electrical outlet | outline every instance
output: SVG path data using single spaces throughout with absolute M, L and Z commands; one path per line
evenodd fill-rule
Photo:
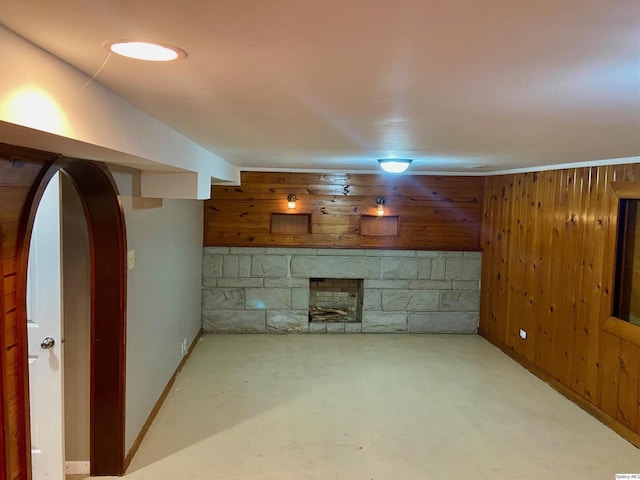
M 135 252 L 133 249 L 128 251 L 127 262 L 128 266 L 128 270 L 132 270 L 135 266 Z
M 181 355 L 184 356 L 187 354 L 188 348 L 187 344 L 187 340 L 186 338 L 182 340 L 181 347 Z
M 527 337 L 527 333 L 524 329 L 520 329 L 519 332 L 519 334 L 522 339 L 526 339 Z

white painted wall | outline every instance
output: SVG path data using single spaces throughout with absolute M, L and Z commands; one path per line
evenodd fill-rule
M 195 200 L 145 199 L 138 197 L 140 177 L 139 171 L 123 167 L 111 166 L 111 170 L 119 190 L 125 213 L 128 249 L 135 251 L 135 268 L 128 271 L 127 286 L 126 418 L 125 449 L 129 450 L 165 386 L 181 360 L 181 343 L 185 338 L 190 345 L 200 329 L 203 216 L 203 202 Z
M 5 65 L 11 65 L 0 76 L 0 136 L 3 142 L 49 151 L 72 157 L 118 163 L 139 168 L 150 173 L 164 171 L 163 175 L 152 174 L 145 182 L 155 196 L 165 183 L 164 179 L 172 171 L 177 177 L 177 182 L 169 182 L 172 188 L 164 189 L 161 197 L 209 198 L 211 180 L 239 182 L 239 172 L 236 167 L 140 110 L 95 81 L 85 87 L 88 76 L 0 25 L 0 54 Z M 154 189 L 157 178 L 164 181 L 162 185 Z
M 62 174 L 62 216 L 63 308 L 64 350 L 64 387 L 65 455 L 67 461 L 89 461 L 90 455 L 90 330 L 91 326 L 90 275 L 90 249 L 87 225 L 81 201 L 71 180 Z

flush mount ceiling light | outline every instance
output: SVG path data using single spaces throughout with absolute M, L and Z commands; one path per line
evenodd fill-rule
M 385 172 L 394 173 L 401 173 L 405 171 L 412 162 L 412 159 L 404 159 L 390 158 L 388 159 L 379 159 L 378 161 L 381 167 Z
M 128 40 L 120 40 L 122 41 L 109 42 L 105 44 L 105 48 L 112 52 L 125 57 L 140 60 L 162 62 L 171 61 L 185 58 L 187 56 L 186 52 L 176 47 L 170 45 Z

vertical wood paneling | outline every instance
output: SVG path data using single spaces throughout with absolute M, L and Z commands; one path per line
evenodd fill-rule
M 583 186 L 581 172 L 576 169 L 571 169 L 567 177 L 568 209 L 565 214 L 564 235 L 563 241 L 566 255 L 561 258 L 563 269 L 559 274 L 566 284 L 562 288 L 564 309 L 561 322 L 567 322 L 567 333 L 572 352 L 568 363 L 561 372 L 567 377 L 563 377 L 563 383 L 570 387 L 575 384 L 576 373 L 580 368 L 580 364 L 584 362 L 584 353 L 581 349 L 577 339 L 579 335 L 579 330 L 584 321 L 578 314 L 578 297 L 581 287 L 582 276 L 580 274 L 582 266 L 582 252 L 584 244 L 583 225 L 580 213 L 583 196 L 581 190 Z
M 4 452 L 6 443 L 5 436 L 5 404 L 4 379 L 5 373 L 4 368 L 0 368 L 0 442 L 2 457 L 4 460 Z M 0 286 L 0 310 L 4 315 L 5 309 L 4 267 L 3 269 L 4 262 L 0 262 Z M 6 363 L 5 352 L 4 328 L 0 328 L 0 356 L 0 367 L 3 367 Z M 2 226 L 0 224 L 0 258 L 2 258 L 4 238 Z M 0 470 L 0 480 L 6 480 L 7 476 L 6 465 L 3 460 L 2 465 L 4 465 Z
M 380 248 L 426 250 L 479 250 L 483 185 L 483 177 L 454 177 L 281 173 L 242 172 L 240 187 L 212 186 L 211 199 L 205 202 L 204 246 L 229 246 L 359 248 Z M 298 197 L 295 213 L 311 214 L 311 234 L 292 234 L 272 233 L 269 222 L 271 215 L 293 213 L 287 206 L 287 196 L 293 193 Z M 367 215 L 376 215 L 376 199 L 379 195 L 386 197 L 385 216 L 399 216 L 399 235 L 375 236 L 361 235 L 360 218 Z
M 562 341 L 564 331 L 560 314 L 560 293 L 562 285 L 559 277 L 556 272 L 557 262 L 552 260 L 552 252 L 558 252 L 563 244 L 560 238 L 560 234 L 563 224 L 563 219 L 560 214 L 563 203 L 564 190 L 562 186 L 562 176 L 566 171 L 562 170 L 546 176 L 550 198 L 547 214 L 550 227 L 547 233 L 548 245 L 545 254 L 547 271 L 545 277 L 547 291 L 545 307 L 546 311 L 541 313 L 541 317 L 546 318 L 546 336 L 545 341 L 547 348 L 544 358 L 540 365 L 554 377 L 559 378 L 558 373 L 560 362 L 568 362 L 569 357 L 567 343 Z
M 54 159 L 55 155 L 18 148 L 0 144 L 0 226 L 3 232 L 2 249 L 2 278 L 3 282 L 2 309 L 2 335 L 0 345 L 2 352 L 0 356 L 2 375 L 3 402 L 0 417 L 3 421 L 4 437 L 2 457 L 7 480 L 26 479 L 28 472 L 29 442 L 26 435 L 26 420 L 24 414 L 28 400 L 22 373 L 26 366 L 26 325 L 18 322 L 17 308 L 18 304 L 16 284 L 17 273 L 21 266 L 21 248 L 18 240 L 19 224 L 24 219 L 26 203 L 31 190 L 48 162 Z
M 512 195 L 513 191 L 513 176 L 487 178 L 487 192 L 492 192 L 492 195 L 485 195 L 485 202 L 482 227 L 483 271 L 489 271 L 484 264 L 489 258 L 495 260 L 491 265 L 491 281 L 483 282 L 483 291 L 486 298 L 481 305 L 481 317 L 487 321 L 479 326 L 491 336 L 499 340 L 502 344 L 511 347 L 510 338 L 508 334 L 509 328 L 506 314 L 507 310 L 509 268 L 511 241 L 510 243 L 511 233 L 510 225 L 502 223 L 502 219 L 509 218 L 513 207 Z
M 484 252 L 490 252 L 495 256 L 500 257 L 500 249 L 503 244 L 503 232 L 493 232 L 495 217 L 499 216 L 501 202 L 496 193 L 484 196 L 483 209 L 483 215 L 481 231 L 481 246 Z M 497 320 L 499 316 L 495 310 L 498 304 L 496 299 L 499 294 L 499 290 L 502 284 L 500 283 L 502 272 L 499 268 L 496 268 L 494 282 L 486 286 L 485 291 L 485 296 L 487 301 L 480 305 L 481 310 L 480 316 L 486 319 L 482 328 L 491 336 L 499 339 L 504 342 L 504 336 L 500 330 Z M 491 179 L 486 179 L 486 190 L 495 190 L 489 186 Z M 504 262 L 499 262 L 500 267 Z
M 526 193 L 523 203 L 523 214 L 521 218 L 524 235 L 524 250 L 520 256 L 522 267 L 527 273 L 523 278 L 523 320 L 526 331 L 532 334 L 530 340 L 523 342 L 524 354 L 530 361 L 534 360 L 536 344 L 542 343 L 542 333 L 544 324 L 535 322 L 541 299 L 540 282 L 536 279 L 541 271 L 542 260 L 541 255 L 541 240 L 543 233 L 540 229 L 535 228 L 537 220 L 542 213 L 542 202 L 539 195 L 539 178 L 537 173 L 527 174 Z
M 628 342 L 623 341 L 621 347 L 620 358 L 619 397 L 617 418 L 629 428 L 636 429 L 638 424 L 639 397 L 640 385 L 640 349 Z
M 573 210 L 571 214 L 575 222 L 575 232 L 578 249 L 582 253 L 580 258 L 570 257 L 573 263 L 571 277 L 575 279 L 576 288 L 573 293 L 573 307 L 575 311 L 576 324 L 574 334 L 574 342 L 576 355 L 573 359 L 571 373 L 572 390 L 583 396 L 586 388 L 586 373 L 589 341 L 591 324 L 591 309 L 599 311 L 599 301 L 597 297 L 589 298 L 589 309 L 585 308 L 585 295 L 591 288 L 589 271 L 592 270 L 593 260 L 589 246 L 593 246 L 595 242 L 588 238 L 589 228 L 587 214 L 592 215 L 592 204 L 596 193 L 591 191 L 591 169 L 575 170 L 573 197 L 575 200 Z M 599 325 L 596 318 L 595 330 Z
M 507 294 L 504 300 L 506 304 L 506 312 L 518 312 L 515 319 L 511 314 L 507 314 L 507 341 L 516 352 L 524 355 L 523 348 L 524 342 L 519 336 L 519 327 L 526 327 L 523 315 L 523 276 L 518 273 L 523 269 L 519 256 L 524 249 L 524 226 L 521 220 L 523 215 L 523 204 L 527 179 L 526 175 L 516 175 L 514 179 L 514 187 L 512 195 L 512 213 L 508 222 L 510 234 L 511 249 L 509 249 L 507 289 Z M 528 340 L 533 341 L 532 336 Z
M 485 180 L 482 234 L 483 257 L 480 332 L 496 343 L 515 352 L 583 399 L 595 406 L 631 431 L 640 433 L 640 365 L 640 346 L 605 332 L 601 328 L 610 313 L 614 263 L 612 259 L 617 221 L 616 202 L 611 186 L 611 181 L 640 181 L 640 164 L 605 166 L 492 177 Z M 528 337 L 525 341 L 517 336 L 520 328 L 527 329 Z
M 535 342 L 533 346 L 535 362 L 540 365 L 549 365 L 549 353 L 551 349 L 550 336 L 550 327 L 547 314 L 550 276 L 550 265 L 548 252 L 551 245 L 551 239 L 548 232 L 535 228 L 535 222 L 531 227 L 534 233 L 535 254 L 531 268 L 529 287 L 534 293 L 532 308 L 532 318 L 543 320 L 533 325 L 535 329 Z M 540 175 L 536 181 L 536 189 L 532 201 L 534 208 L 531 213 L 536 217 L 549 215 L 552 207 L 554 195 L 546 177 Z M 541 281 L 533 281 L 536 277 L 533 272 L 537 272 Z
M 617 417 L 619 396 L 620 363 L 621 355 L 622 340 L 603 331 L 600 340 L 600 359 L 599 366 L 600 374 L 598 378 L 598 406 L 605 412 L 613 417 Z
M 552 225 L 554 238 L 554 247 L 552 260 L 553 296 L 554 311 L 550 312 L 555 320 L 553 327 L 556 345 L 552 371 L 555 377 L 559 379 L 562 384 L 568 385 L 570 381 L 571 364 L 574 357 L 573 345 L 575 326 L 574 303 L 571 290 L 566 284 L 566 278 L 571 276 L 570 268 L 572 264 L 565 259 L 570 258 L 574 247 L 567 231 L 567 226 L 571 226 L 569 219 L 569 199 L 574 197 L 570 194 L 570 187 L 573 183 L 571 172 L 564 170 L 553 175 L 552 181 L 557 182 L 556 191 L 557 200 L 555 204 L 554 221 Z
M 584 377 L 584 386 L 582 392 L 579 388 L 575 390 L 590 401 L 594 401 L 597 385 L 599 349 L 599 331 L 605 311 L 609 312 L 609 297 L 603 294 L 603 279 L 605 275 L 605 270 L 613 270 L 612 266 L 608 268 L 610 257 L 607 253 L 607 245 L 609 229 L 605 219 L 609 216 L 610 198 L 612 194 L 610 184 L 611 180 L 610 175 L 615 169 L 599 168 L 592 168 L 590 187 L 588 196 L 591 200 L 587 213 L 584 246 L 585 251 L 582 271 L 583 277 L 580 301 L 579 316 L 589 318 L 588 330 L 583 330 L 586 342 L 586 355 Z

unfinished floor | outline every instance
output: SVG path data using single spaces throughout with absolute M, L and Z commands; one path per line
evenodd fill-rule
M 616 473 L 640 473 L 640 451 L 478 336 L 428 335 L 206 335 L 200 340 L 124 477 L 131 480 L 223 479 L 228 480 L 316 480 L 535 479 L 614 479 Z

